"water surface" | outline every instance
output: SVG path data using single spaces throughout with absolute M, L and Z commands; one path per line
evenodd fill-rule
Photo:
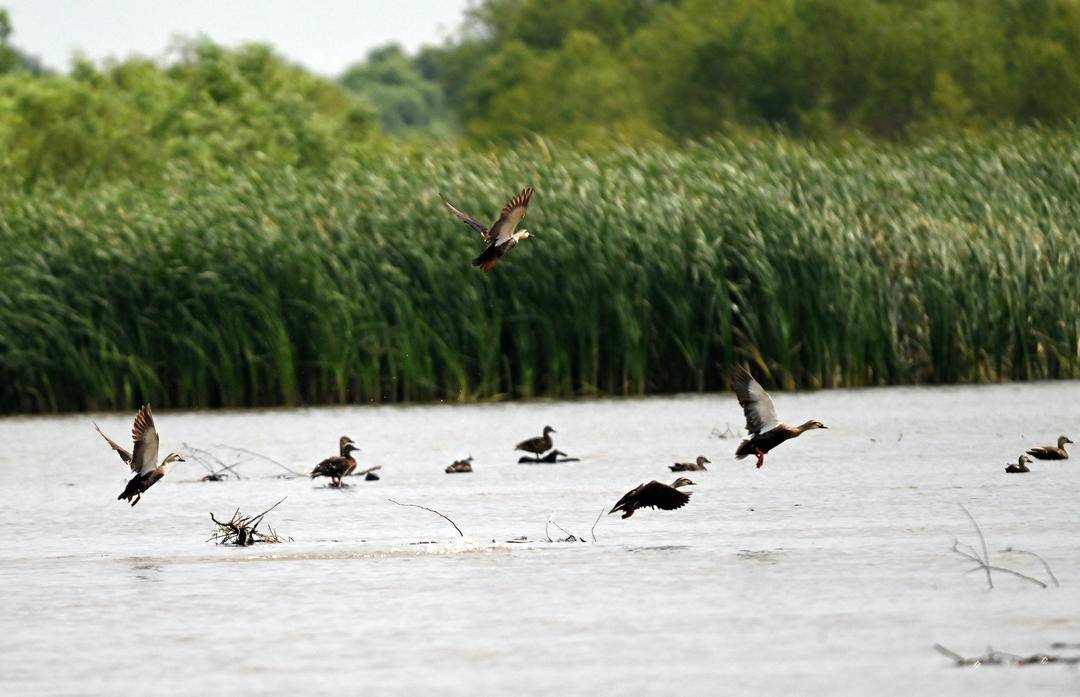
M 936 641 L 967 655 L 990 647 L 1021 653 L 1045 652 L 1053 641 L 1080 641 L 1080 472 L 1076 461 L 1037 464 L 1029 475 L 1005 475 L 1002 467 L 1028 446 L 1051 443 L 1061 432 L 1080 436 L 1080 382 L 985 387 L 852 390 L 775 396 L 780 414 L 792 422 L 821 419 L 831 430 L 811 432 L 771 453 L 763 470 L 731 458 L 737 441 L 709 434 L 742 423 L 732 395 L 634 400 L 463 406 L 369 407 L 233 412 L 156 412 L 163 450 L 226 443 L 258 451 L 300 470 L 333 453 L 343 432 L 359 441 L 361 466 L 383 464 L 382 479 L 337 491 L 305 478 L 279 479 L 273 465 L 245 464 L 243 480 L 201 484 L 198 465 L 182 464 L 132 508 L 116 500 L 128 473 L 93 430 L 92 419 L 121 443 L 130 429 L 131 414 L 0 419 L 0 477 L 6 509 L 0 519 L 0 686 L 5 694 L 407 694 L 791 694 L 1077 694 L 1080 676 L 1065 666 L 957 669 L 930 648 Z M 596 543 L 547 543 L 547 518 L 588 539 L 599 510 L 642 481 L 674 479 L 665 466 L 700 454 L 712 459 L 711 471 L 689 475 L 699 484 L 688 507 L 674 512 L 643 511 L 627 521 L 605 516 L 595 528 Z M 1045 590 L 1002 575 L 993 591 L 950 551 L 954 538 L 977 543 L 960 503 L 981 521 L 995 561 L 1046 578 L 1034 561 L 995 553 L 1009 546 L 1037 551 L 1049 561 L 1062 586 Z M 259 511 L 285 495 L 287 499 L 268 519 L 290 543 L 239 549 L 213 546 L 208 512 Z M 561 465 L 519 466 L 512 445 L 546 426 L 557 428 L 556 446 L 583 461 Z M 457 521 L 465 538 L 434 514 L 390 504 L 388 498 L 435 507 Z M 473 474 L 445 475 L 442 468 L 468 453 L 475 457 Z

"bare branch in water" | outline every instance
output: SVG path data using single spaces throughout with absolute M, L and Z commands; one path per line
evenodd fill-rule
M 218 527 L 207 541 L 214 541 L 220 545 L 230 544 L 237 546 L 249 546 L 256 543 L 279 543 L 283 541 L 277 533 L 267 524 L 267 533 L 258 532 L 258 528 L 265 516 L 283 502 L 284 497 L 272 506 L 256 516 L 243 516 L 238 507 L 228 521 L 219 521 L 211 511 L 210 516 L 212 520 Z
M 454 521 L 444 514 L 436 510 L 416 504 L 406 503 L 402 503 L 388 497 L 389 501 L 397 505 L 407 507 L 413 507 L 428 511 L 437 515 L 438 515 L 448 521 L 455 529 L 461 537 L 464 537 L 463 533 Z
M 247 454 L 251 456 L 256 457 L 271 463 L 291 474 L 298 476 L 304 476 L 304 473 L 293 470 L 287 466 L 280 462 L 263 454 L 240 447 L 224 444 L 218 444 L 213 447 L 227 449 Z
M 590 531 L 591 536 L 594 543 L 596 542 L 595 532 L 595 528 L 603 516 L 606 510 L 606 506 L 601 508 L 597 518 L 591 528 Z
M 965 657 L 939 644 L 935 644 L 933 648 L 940 653 L 950 659 L 958 666 L 1003 665 L 1043 665 L 1057 663 L 1071 665 L 1080 664 L 1080 655 L 1068 656 L 1040 653 L 1024 656 L 989 649 L 987 654 L 974 657 Z
M 972 515 L 963 504 L 959 504 L 961 508 L 972 524 L 979 537 L 982 550 L 982 555 L 971 545 L 954 540 L 952 551 L 975 564 L 974 568 L 967 570 L 965 574 L 980 571 L 985 573 L 989 589 L 993 589 L 992 571 L 1009 574 L 1038 585 L 1043 588 L 1048 588 L 1047 584 L 1042 581 L 1012 569 L 991 564 L 989 559 L 988 548 L 983 534 L 980 527 Z M 1039 559 L 1043 564 L 1055 586 L 1059 585 L 1048 564 L 1037 554 L 1030 552 L 1008 548 L 1002 552 L 1012 552 L 1032 555 Z
M 1033 556 L 1041 562 L 1051 581 L 1055 587 L 1060 587 L 1058 580 L 1048 564 L 1043 557 L 1033 552 L 1008 547 L 1000 551 L 1000 553 L 1008 553 L 1028 555 Z

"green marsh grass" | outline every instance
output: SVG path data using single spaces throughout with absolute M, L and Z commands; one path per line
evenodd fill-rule
M 161 180 L 91 185 L 84 189 L 4 187 L 0 199 L 0 409 L 6 412 L 130 408 L 145 400 L 162 407 L 227 406 L 621 395 L 726 389 L 726 374 L 735 362 L 749 362 L 767 385 L 789 388 L 1080 378 L 1080 130 L 1061 132 L 1005 131 L 969 139 L 923 141 L 913 145 L 817 145 L 780 138 L 743 142 L 716 141 L 682 148 L 650 147 L 591 155 L 540 143 L 493 155 L 451 148 L 383 154 L 318 173 L 274 168 L 193 174 L 172 166 Z M 468 266 L 480 240 L 441 208 L 439 192 L 485 220 L 525 184 L 537 188 L 525 226 L 535 233 L 488 275 Z

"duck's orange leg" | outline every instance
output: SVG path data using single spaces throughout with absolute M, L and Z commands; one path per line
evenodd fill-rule
M 764 452 L 758 448 L 755 448 L 755 453 L 757 457 L 756 468 L 761 468 L 764 464 L 765 456 L 765 452 Z

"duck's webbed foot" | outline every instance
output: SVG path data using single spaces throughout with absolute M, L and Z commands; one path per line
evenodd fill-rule
M 756 468 L 760 468 L 764 465 L 765 459 L 765 453 L 759 449 L 755 449 L 755 453 L 757 457 Z

